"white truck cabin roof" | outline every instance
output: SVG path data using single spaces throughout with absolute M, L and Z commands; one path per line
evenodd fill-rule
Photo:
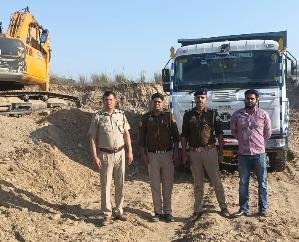
M 221 47 L 224 45 L 229 45 L 229 52 L 240 51 L 247 51 L 264 50 L 268 50 L 277 51 L 279 47 L 279 46 L 278 42 L 271 40 L 241 40 L 237 41 L 228 41 L 216 42 L 197 44 L 185 46 L 178 48 L 176 52 L 176 57 L 189 55 L 193 55 L 209 53 L 217 53 L 221 52 Z

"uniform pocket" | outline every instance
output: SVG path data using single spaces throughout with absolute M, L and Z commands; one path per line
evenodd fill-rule
M 122 133 L 124 133 L 124 124 L 123 120 L 116 120 L 115 123 L 115 127 Z
M 191 130 L 196 130 L 198 125 L 198 120 L 195 118 L 191 118 L 189 122 L 190 131 Z
M 112 131 L 112 127 L 109 125 L 106 125 L 102 126 L 102 129 L 104 133 L 111 133 Z
M 204 124 L 201 129 L 200 132 L 200 138 L 202 145 L 206 145 L 208 144 L 211 137 L 211 128 L 208 126 L 210 125 Z
M 112 130 L 112 128 L 110 123 L 107 119 L 106 121 L 100 122 L 99 123 L 98 127 L 100 131 L 100 132 L 107 133 L 111 132 Z

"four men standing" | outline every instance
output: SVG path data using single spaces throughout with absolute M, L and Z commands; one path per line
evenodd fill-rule
M 184 113 L 181 138 L 182 150 L 182 163 L 187 166 L 187 146 L 190 151 L 190 166 L 194 181 L 194 212 L 190 221 L 196 221 L 203 213 L 204 177 L 206 172 L 215 190 L 216 196 L 221 209 L 221 216 L 230 217 L 226 204 L 223 186 L 220 178 L 218 162 L 223 162 L 223 133 L 220 118 L 216 110 L 207 108 L 207 88 L 202 88 L 194 93 L 196 107 Z M 110 199 L 110 190 L 113 175 L 115 186 L 115 199 L 116 207 L 114 212 L 115 218 L 123 221 L 127 220 L 123 213 L 123 195 L 125 164 L 125 145 L 127 149 L 127 158 L 129 165 L 133 159 L 131 140 L 129 132 L 130 127 L 123 112 L 115 108 L 116 102 L 116 95 L 111 91 L 106 91 L 103 96 L 104 109 L 98 112 L 93 116 L 89 130 L 91 150 L 91 158 L 100 170 L 101 184 L 101 207 L 104 214 L 104 225 L 112 223 L 112 211 Z M 171 205 L 171 198 L 174 176 L 174 161 L 178 159 L 179 134 L 175 119 L 171 113 L 164 110 L 164 98 L 162 94 L 156 93 L 151 96 L 151 110 L 142 116 L 142 120 L 139 124 L 139 143 L 142 160 L 148 168 L 155 215 L 151 218 L 154 222 L 164 219 L 168 222 L 174 221 Z M 255 168 L 257 173 L 259 198 L 259 211 L 261 215 L 267 215 L 267 178 L 265 144 L 271 135 L 271 121 L 267 112 L 256 107 L 258 96 L 257 90 L 246 90 L 245 95 L 245 108 L 239 110 L 234 113 L 231 120 L 231 128 L 232 134 L 239 142 L 239 164 L 240 180 L 239 197 L 240 209 L 236 216 L 248 215 L 248 186 L 251 168 Z M 216 145 L 216 136 L 218 143 L 218 152 Z M 162 199 L 161 196 L 161 182 L 162 184 Z

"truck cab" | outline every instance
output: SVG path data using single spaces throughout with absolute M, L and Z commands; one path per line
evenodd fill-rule
M 269 113 L 272 123 L 272 135 L 266 146 L 270 169 L 278 171 L 284 170 L 287 159 L 289 114 L 289 102 L 286 93 L 286 83 L 288 66 L 291 62 L 291 68 L 293 72 L 296 60 L 287 50 L 286 45 L 287 35 L 286 31 L 276 32 L 225 36 L 199 39 L 179 39 L 180 46 L 172 57 L 170 69 L 164 68 L 162 72 L 164 91 L 170 92 L 170 107 L 176 117 L 179 129 L 181 129 L 184 112 L 194 106 L 193 95 L 196 90 L 201 87 L 208 87 L 208 108 L 217 109 L 220 116 L 224 133 L 224 163 L 237 166 L 238 152 L 238 142 L 232 135 L 230 129 L 230 118 L 235 111 L 244 107 L 244 92 L 248 89 L 256 89 L 259 93 L 259 99 L 258 106 Z

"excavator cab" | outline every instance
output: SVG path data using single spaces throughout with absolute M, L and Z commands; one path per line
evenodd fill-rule
M 22 77 L 24 73 L 25 69 L 25 46 L 22 41 L 17 39 L 5 38 L 0 38 L 0 90 L 17 90 L 21 89 L 24 85 L 22 83 Z
M 48 38 L 49 33 L 48 29 L 43 29 L 42 32 L 40 39 L 40 41 L 42 44 L 46 43 L 46 42 Z

